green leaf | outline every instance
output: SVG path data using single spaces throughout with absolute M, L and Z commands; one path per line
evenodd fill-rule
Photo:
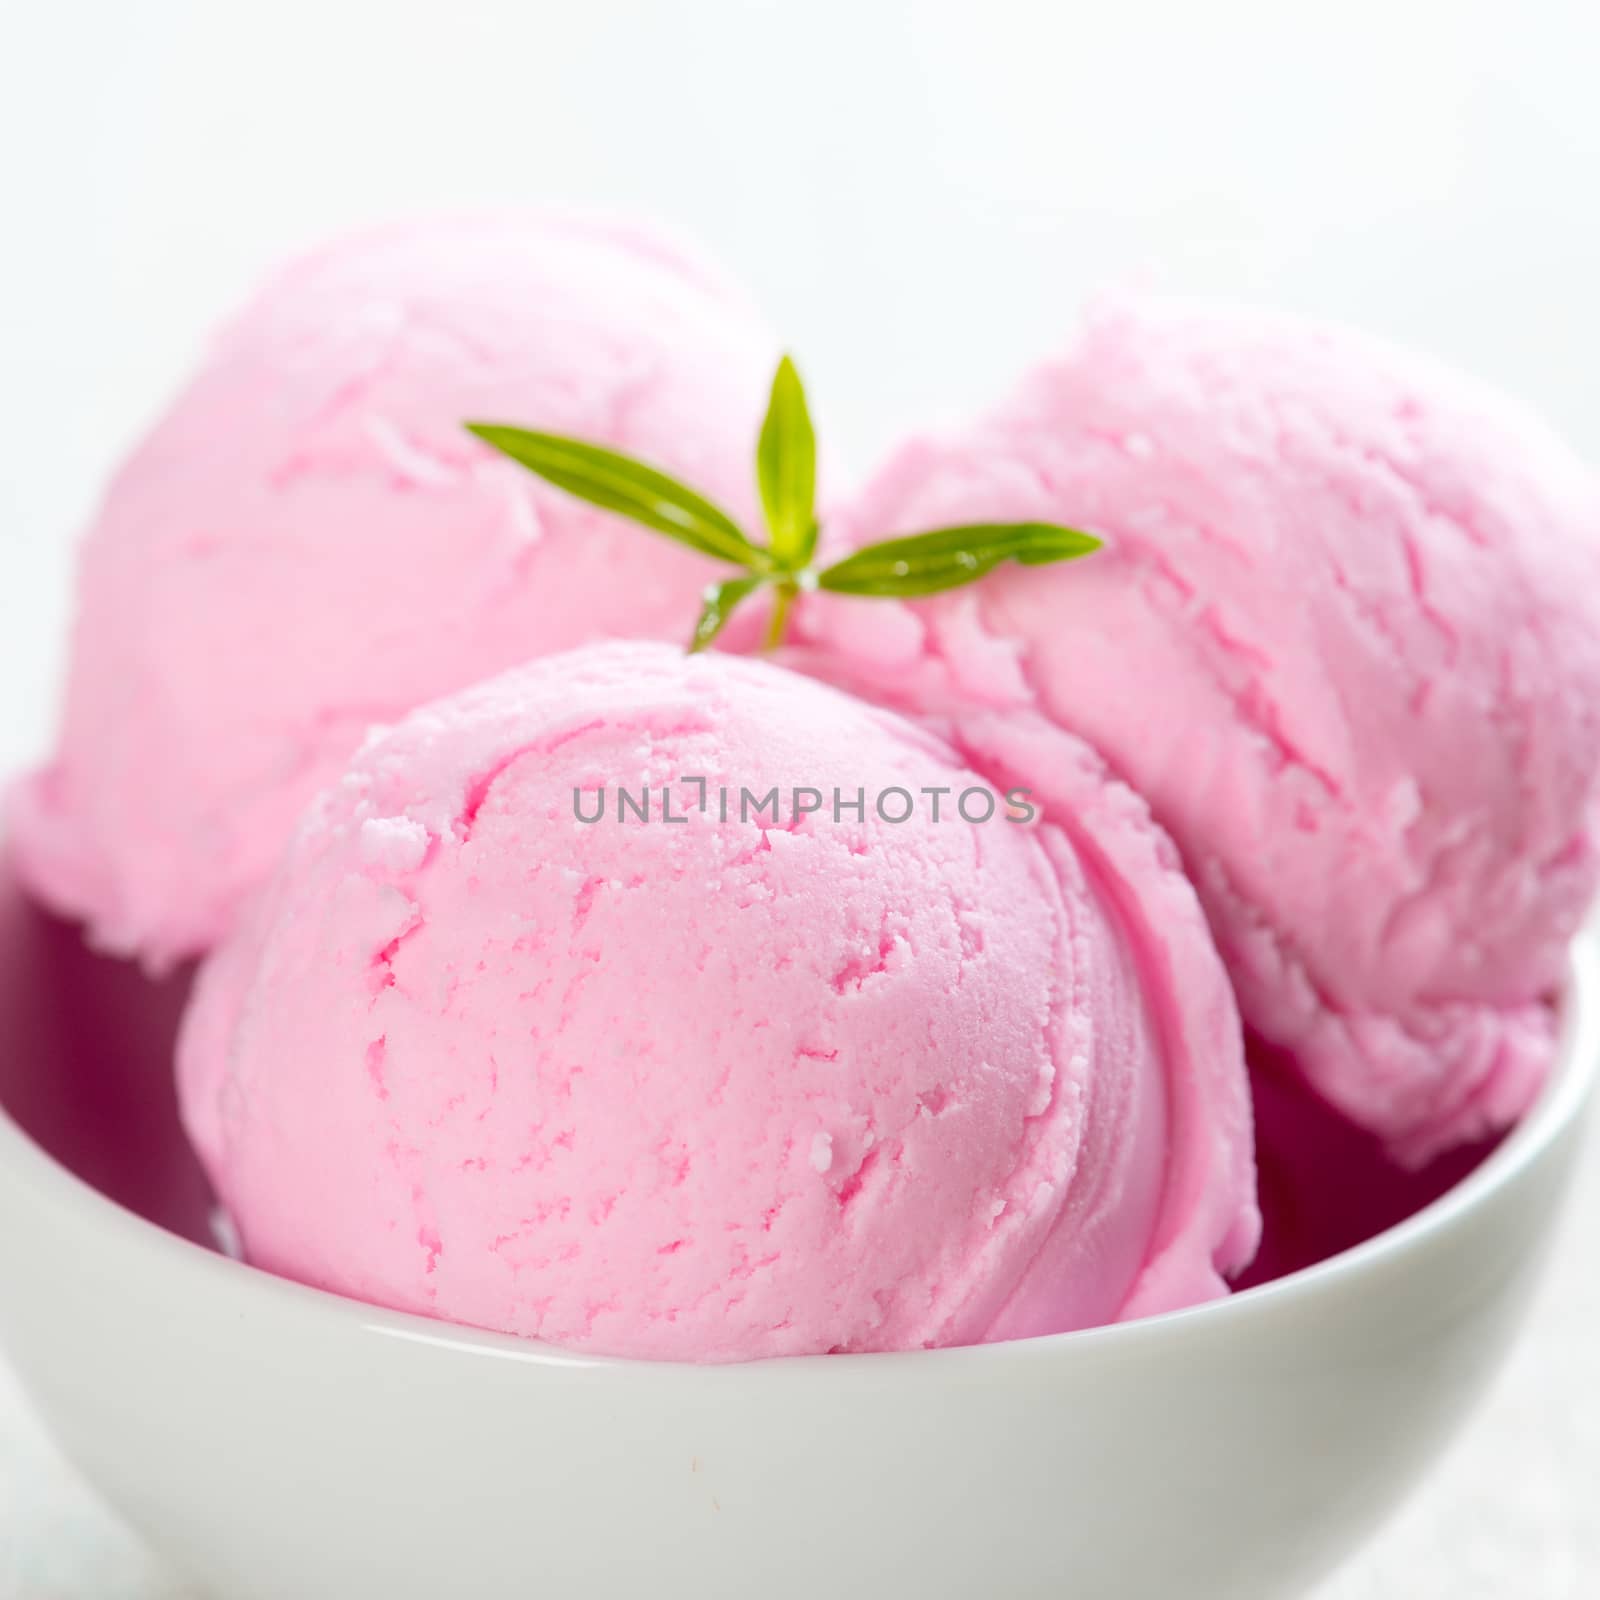
M 735 608 L 767 581 L 761 576 L 734 578 L 709 586 L 704 593 L 703 604 L 689 646 L 689 653 L 696 653 L 709 647 L 719 635 Z
M 817 575 L 818 587 L 835 592 L 863 596 L 915 597 L 963 586 L 982 578 L 1004 561 L 1013 560 L 1025 565 L 1040 565 L 1087 556 L 1101 547 L 1101 541 L 1085 532 L 1043 523 L 966 525 L 906 536 L 868 545 Z
M 757 456 L 758 481 L 775 560 L 780 566 L 795 569 L 809 562 L 818 535 L 814 512 L 816 440 L 803 385 L 791 358 L 785 355 L 773 380 L 769 406 L 760 434 Z
M 559 488 L 590 503 L 629 518 L 712 557 L 753 569 L 765 569 L 770 563 L 767 553 L 753 546 L 729 515 L 688 487 L 640 461 L 611 450 L 568 437 L 501 424 L 469 422 L 464 425 L 472 434 Z

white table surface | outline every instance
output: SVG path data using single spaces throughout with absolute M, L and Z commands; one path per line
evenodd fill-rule
M 1542 1294 L 1511 1363 L 1444 1463 L 1374 1543 L 1317 1593 L 1315 1600 L 1590 1600 L 1600 1589 L 1600 1399 L 1591 1376 L 1600 1325 L 1600 1278 L 1593 1241 L 1600 1235 L 1600 1145 L 1592 1142 Z M 46 1439 L 10 1374 L 0 1364 L 0 1600 L 189 1600 L 196 1593 L 154 1559 L 98 1502 Z

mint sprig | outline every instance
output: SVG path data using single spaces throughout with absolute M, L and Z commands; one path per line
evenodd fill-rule
M 1081 531 L 1043 522 L 979 523 L 902 536 L 864 546 L 849 556 L 817 571 L 813 563 L 819 532 L 815 509 L 816 437 L 804 390 L 794 363 L 785 355 L 777 370 L 757 447 L 757 479 L 768 535 L 765 544 L 751 539 L 725 510 L 656 468 L 621 453 L 569 437 L 497 423 L 469 422 L 464 426 L 479 439 L 561 489 L 589 503 L 626 517 L 739 571 L 707 588 L 688 649 L 703 650 L 716 639 L 737 607 L 763 588 L 772 588 L 775 600 L 765 642 L 769 648 L 781 643 L 791 605 L 802 590 L 818 588 L 847 596 L 917 598 L 977 581 L 1005 561 L 1039 565 L 1080 558 L 1100 548 L 1101 540 Z

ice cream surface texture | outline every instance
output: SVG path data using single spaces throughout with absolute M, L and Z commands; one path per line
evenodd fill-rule
M 1029 705 L 1093 743 L 1174 837 L 1205 906 L 1249 1026 L 1293 1058 L 1323 1096 L 1410 1159 L 1505 1126 L 1528 1105 L 1553 1052 L 1548 996 L 1596 883 L 1600 733 L 1600 484 L 1534 420 L 1499 395 L 1361 336 L 1266 315 L 1178 302 L 1106 302 L 1063 358 L 1035 368 L 1003 403 L 964 431 L 912 441 L 895 454 L 846 515 L 850 540 L 981 518 L 1044 516 L 1101 534 L 1109 548 L 1072 569 L 1002 570 L 978 586 L 888 615 L 883 607 L 827 601 L 811 607 L 807 627 L 907 702 Z
M 302 806 L 354 751 L 367 727 L 543 652 L 610 635 L 683 637 L 708 574 L 704 559 L 546 487 L 462 432 L 473 416 L 575 434 L 655 461 L 746 517 L 755 515 L 752 451 L 777 353 L 774 338 L 740 290 L 694 254 L 643 229 L 532 213 L 398 223 L 329 246 L 283 269 L 217 337 L 196 376 L 116 476 L 85 542 L 65 717 L 55 758 L 16 794 L 10 828 L 27 882 L 59 910 L 88 919 L 97 944 L 159 965 L 206 948 L 229 926 L 241 895 L 265 878 Z
M 1252 1253 L 1257 1231 L 1247 1085 L 1233 1000 L 1192 891 L 1142 805 L 1085 747 L 1027 714 L 951 725 L 962 745 L 767 662 L 616 643 L 551 657 L 424 708 L 370 742 L 308 812 L 266 894 L 203 969 L 178 1051 L 184 1120 L 255 1265 L 362 1299 L 603 1354 L 702 1361 L 946 1345 L 1074 1328 L 1211 1298 Z M 1032 822 L 964 822 L 953 810 L 966 789 L 1001 795 L 1038 758 L 1052 768 Z M 884 821 L 875 797 L 897 787 L 918 800 L 908 821 Z M 793 788 L 817 790 L 824 808 L 795 819 Z M 778 787 L 782 813 L 740 811 Z

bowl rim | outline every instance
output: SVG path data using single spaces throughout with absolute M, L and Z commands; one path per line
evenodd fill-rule
M 0 1104 L 0 1182 L 36 1194 L 38 1206 L 66 1212 L 100 1232 L 106 1242 L 142 1255 L 154 1270 L 179 1271 L 218 1292 L 341 1323 L 347 1333 L 376 1335 L 469 1358 L 491 1358 L 539 1368 L 577 1368 L 700 1375 L 780 1368 L 831 1372 L 868 1362 L 885 1377 L 893 1366 L 926 1371 L 1021 1359 L 1062 1358 L 1092 1350 L 1125 1352 L 1202 1322 L 1215 1332 L 1281 1304 L 1325 1291 L 1407 1253 L 1480 1208 L 1536 1164 L 1582 1116 L 1600 1080 L 1600 924 L 1591 925 L 1573 940 L 1558 1001 L 1558 1046 L 1553 1070 L 1533 1105 L 1495 1150 L 1457 1184 L 1404 1220 L 1336 1254 L 1283 1276 L 1212 1301 L 1135 1320 L 1013 1340 L 929 1350 L 773 1357 L 717 1364 L 590 1355 L 537 1341 L 385 1308 L 270 1274 L 165 1229 L 105 1195 L 39 1146 Z

